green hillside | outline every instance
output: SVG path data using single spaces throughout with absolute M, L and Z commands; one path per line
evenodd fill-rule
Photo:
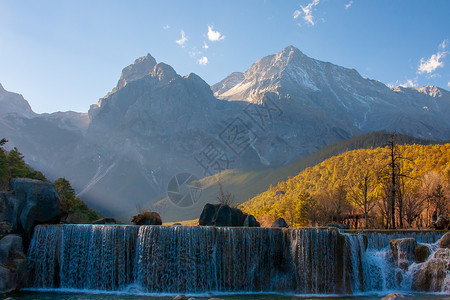
M 145 207 L 146 209 L 155 210 L 159 210 L 165 222 L 185 220 L 191 220 L 198 217 L 203 207 L 206 203 L 216 203 L 219 192 L 219 180 L 224 190 L 230 193 L 234 196 L 236 205 L 242 203 L 267 190 L 269 187 L 296 175 L 303 170 L 319 163 L 326 159 L 349 150 L 379 147 L 386 145 L 391 134 L 385 131 L 379 131 L 358 136 L 345 140 L 331 144 L 310 155 L 301 158 L 285 166 L 274 168 L 266 168 L 255 170 L 227 170 L 213 176 L 207 177 L 200 180 L 203 189 L 200 199 L 193 206 L 186 208 L 178 208 L 171 203 L 166 197 L 166 195 L 161 195 L 156 205 Z M 439 143 L 439 142 L 424 140 L 411 137 L 404 135 L 396 135 L 396 142 L 399 144 L 419 144 L 426 145 Z M 131 212 L 121 218 L 126 221 L 135 212 Z

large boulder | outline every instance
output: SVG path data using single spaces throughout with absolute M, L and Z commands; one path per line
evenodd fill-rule
M 438 219 L 433 224 L 435 228 L 435 229 L 439 230 L 443 230 L 447 229 L 450 230 L 450 216 L 440 215 Z
M 205 204 L 205 205 L 199 218 L 199 225 L 204 226 L 213 226 L 213 220 L 215 219 L 217 208 L 218 210 L 218 205 L 214 205 L 209 203 Z
M 439 246 L 442 248 L 450 248 L 450 232 L 447 232 L 439 241 Z
M 247 216 L 244 221 L 243 226 L 246 227 L 260 227 L 260 224 L 253 215 L 247 215 Z
M 408 268 L 415 259 L 415 251 L 417 244 L 416 240 L 413 238 L 404 238 L 402 239 L 394 239 L 390 240 L 390 246 L 392 253 L 398 267 L 404 270 Z
M 286 219 L 279 217 L 281 218 L 276 219 L 272 225 L 271 227 L 274 228 L 288 228 L 289 226 L 285 220 Z
M 438 249 L 426 262 L 419 265 L 417 270 L 413 274 L 412 286 L 413 290 L 417 291 L 432 292 L 440 292 L 444 291 L 448 292 L 450 287 L 444 285 L 448 282 L 447 276 L 450 276 L 450 251 L 449 247 L 444 249 Z
M 24 285 L 26 276 L 27 266 L 27 262 L 26 257 L 23 252 L 22 243 L 22 238 L 18 235 L 10 234 L 0 239 L 0 294 L 11 292 L 17 290 Z
M 156 212 L 152 212 L 146 211 L 133 217 L 131 221 L 136 225 L 162 225 L 162 219 L 160 215 Z
M 223 204 L 217 204 L 215 205 L 207 203 L 204 207 L 199 219 L 199 225 L 204 226 L 244 226 L 244 222 L 249 215 L 245 214 L 239 209 L 230 207 L 229 205 Z M 252 225 L 256 225 L 256 218 L 252 224 Z
M 428 258 L 430 256 L 431 252 L 430 248 L 426 245 L 417 245 L 417 246 L 415 249 L 415 254 L 416 262 L 420 263 L 425 262 Z
M 0 221 L 5 221 L 11 224 L 13 231 L 22 237 L 25 248 L 27 248 L 34 232 L 35 226 L 41 224 L 57 224 L 61 221 L 62 212 L 60 207 L 58 195 L 53 184 L 37 180 L 22 178 L 17 179 L 12 179 L 10 183 L 11 191 L 1 193 L 0 198 L 0 207 L 4 209 L 0 213 Z

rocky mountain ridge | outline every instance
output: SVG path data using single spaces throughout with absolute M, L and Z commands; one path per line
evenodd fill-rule
M 32 166 L 44 171 L 49 178 L 67 177 L 87 203 L 104 214 L 114 216 L 134 214 L 137 206 L 150 205 L 167 192 L 168 182 L 178 173 L 190 173 L 200 178 L 233 168 L 246 169 L 281 166 L 305 155 L 310 154 L 331 143 L 374 130 L 390 130 L 422 138 L 443 140 L 450 138 L 450 121 L 447 116 L 450 109 L 449 92 L 436 87 L 410 88 L 389 88 L 380 82 L 362 78 L 357 71 L 309 58 L 290 45 L 277 54 L 268 56 L 256 62 L 244 73 L 234 73 L 212 87 L 195 74 L 180 77 L 170 65 L 158 62 L 148 54 L 124 69 L 116 87 L 89 110 L 89 114 L 63 113 L 21 116 L 10 114 L 0 115 L 0 132 L 24 153 Z M 179 207 L 166 200 L 169 209 L 189 210 L 194 208 Z

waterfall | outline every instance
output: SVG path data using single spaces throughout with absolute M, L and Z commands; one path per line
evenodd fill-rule
M 378 237 L 376 232 L 364 233 L 343 233 L 334 228 L 246 228 L 167 226 L 86 225 L 55 225 L 51 226 L 37 226 L 29 250 L 29 272 L 28 285 L 32 288 L 43 288 L 121 291 L 132 285 L 147 293 L 191 293 L 218 292 L 272 292 L 306 294 L 350 294 L 360 292 L 400 289 L 392 259 L 384 247 L 390 243 L 383 237 Z M 416 239 L 434 242 L 443 235 L 422 235 L 415 232 Z

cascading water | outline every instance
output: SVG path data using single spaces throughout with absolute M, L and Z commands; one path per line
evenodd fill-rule
M 391 259 L 382 245 L 389 245 L 374 232 L 361 234 L 346 234 L 330 228 L 246 228 L 163 226 L 79 225 L 37 226 L 29 251 L 30 272 L 29 288 L 53 288 L 116 291 L 124 290 L 129 286 L 138 286 L 143 292 L 156 293 L 250 292 L 286 292 L 304 294 L 349 294 L 359 292 L 391 290 L 400 288 Z M 422 237 L 416 233 L 416 238 L 434 242 L 443 235 Z

